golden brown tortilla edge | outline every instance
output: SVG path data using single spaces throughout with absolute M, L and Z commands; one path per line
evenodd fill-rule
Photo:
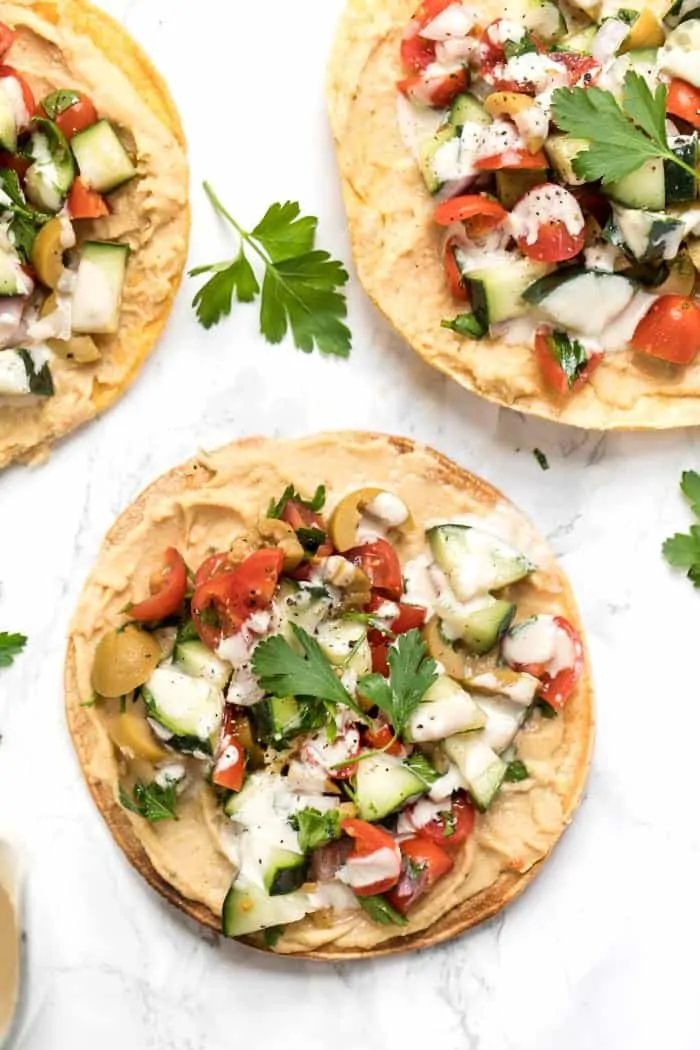
M 289 953 L 289 957 L 323 962 L 373 958 L 427 948 L 452 938 L 496 914 L 528 886 L 561 838 L 582 798 L 590 764 L 594 738 L 594 707 L 590 662 L 580 617 L 568 579 L 557 564 L 556 575 L 561 584 L 567 616 L 576 626 L 584 640 L 585 670 L 577 689 L 577 703 L 564 709 L 567 734 L 575 739 L 582 735 L 584 741 L 565 797 L 563 826 L 546 854 L 529 870 L 522 874 L 503 873 L 491 886 L 446 912 L 426 930 L 387 942 L 374 949 L 324 949 Z M 92 777 L 88 771 L 90 751 L 98 742 L 96 726 L 81 703 L 77 680 L 75 649 L 71 632 L 68 638 L 64 679 L 66 715 L 70 733 L 87 786 L 111 833 L 130 863 L 154 889 L 188 916 L 221 934 L 221 918 L 205 906 L 184 896 L 162 877 L 150 860 L 132 824 L 116 798 L 116 785 Z M 399 451 L 424 453 L 441 469 L 452 484 L 468 488 L 476 501 L 490 507 L 497 503 L 513 506 L 498 490 L 429 446 L 406 438 L 371 432 L 328 432 L 310 436 L 315 441 L 387 441 Z M 196 456 L 153 481 L 123 512 L 108 531 L 103 544 L 113 546 L 126 541 L 131 530 L 142 521 L 144 508 L 150 500 L 202 484 L 197 469 L 203 466 Z M 253 437 L 234 442 L 215 451 L 217 455 L 278 443 L 276 439 Z M 282 955 L 247 938 L 240 938 L 238 942 L 257 950 Z

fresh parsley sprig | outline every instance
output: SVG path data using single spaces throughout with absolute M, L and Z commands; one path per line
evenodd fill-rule
M 205 328 L 210 328 L 231 312 L 234 296 L 241 302 L 253 302 L 260 293 L 260 332 L 271 343 L 280 343 L 290 328 L 296 347 L 308 353 L 315 348 L 324 353 L 347 358 L 351 348 L 351 333 L 343 321 L 347 313 L 345 295 L 338 290 L 348 282 L 348 273 L 342 264 L 327 253 L 314 248 L 317 224 L 316 217 L 302 216 L 297 202 L 273 203 L 252 231 L 246 231 L 226 209 L 209 184 L 205 181 L 204 189 L 215 210 L 235 229 L 240 241 L 238 254 L 232 260 L 196 267 L 188 272 L 193 276 L 209 273 L 211 278 L 195 293 L 193 303 L 198 319 Z M 246 254 L 249 248 L 263 264 L 262 286 Z
M 274 635 L 260 642 L 254 650 L 252 668 L 264 692 L 280 697 L 297 696 L 313 697 L 337 705 L 345 705 L 365 719 L 365 715 L 340 680 L 315 639 L 296 624 L 290 624 L 297 648 L 293 648 L 282 635 Z
M 139 781 L 134 785 L 132 798 L 128 795 L 124 788 L 120 786 L 119 797 L 122 806 L 153 823 L 168 819 L 178 819 L 175 809 L 177 798 L 176 783 L 168 782 L 166 786 L 162 786 L 155 782 L 144 784 Z
M 695 587 L 700 587 L 700 525 L 692 525 L 688 533 L 676 533 L 665 541 L 662 548 L 663 555 L 672 567 L 687 569 L 687 576 Z M 688 501 L 692 512 L 696 518 L 700 518 L 700 475 L 695 471 L 686 471 L 682 473 L 681 484 L 681 490 Z
M 20 654 L 26 645 L 27 639 L 23 634 L 17 633 L 3 632 L 0 632 L 0 667 L 7 667 L 11 666 L 16 656 Z
M 372 921 L 380 925 L 395 925 L 406 926 L 408 920 L 393 908 L 382 895 L 371 895 L 357 897 L 358 903 Z
M 397 736 L 401 736 L 407 727 L 411 715 L 418 706 L 426 691 L 438 677 L 435 661 L 427 655 L 427 648 L 418 629 L 413 629 L 400 636 L 396 644 L 390 647 L 388 657 L 390 675 L 389 680 L 376 673 L 362 677 L 358 683 L 358 690 L 386 714 Z
M 588 181 L 602 180 L 605 184 L 616 181 L 632 173 L 648 160 L 661 159 L 671 162 L 697 178 L 697 172 L 669 148 L 665 127 L 667 94 L 666 84 L 659 84 L 653 93 L 642 75 L 628 70 L 624 80 L 621 106 L 610 91 L 597 88 L 558 88 L 552 95 L 552 117 L 559 128 L 575 137 L 590 140 L 590 145 L 573 159 L 575 174 Z
M 321 812 L 313 807 L 307 807 L 292 815 L 289 819 L 291 826 L 297 831 L 300 849 L 305 853 L 325 845 L 341 836 L 340 812 L 336 809 Z

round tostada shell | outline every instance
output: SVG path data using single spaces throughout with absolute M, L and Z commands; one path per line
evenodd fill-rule
M 422 542 L 424 521 L 445 518 L 445 510 L 481 515 L 504 515 L 538 545 L 538 571 L 509 590 L 520 608 L 556 611 L 583 631 L 570 586 L 549 548 L 525 517 L 495 489 L 434 450 L 405 438 L 358 432 L 338 432 L 291 440 L 250 438 L 198 456 L 155 481 L 126 509 L 109 530 L 83 592 L 70 628 L 65 671 L 66 706 L 69 729 L 89 789 L 115 839 L 133 865 L 155 889 L 193 919 L 216 931 L 221 929 L 220 909 L 234 869 L 213 844 L 204 821 L 204 797 L 212 794 L 205 788 L 180 812 L 180 820 L 151 825 L 119 805 L 119 759 L 109 738 L 99 702 L 90 706 L 92 653 L 100 635 L 124 619 L 120 612 L 128 601 L 143 590 L 158 553 L 166 546 L 178 544 L 191 568 L 211 549 L 222 549 L 244 530 L 248 515 L 264 513 L 269 501 L 291 481 L 304 493 L 324 482 L 331 506 L 343 492 L 368 484 L 384 486 L 408 501 Z M 544 812 L 554 797 L 556 818 L 541 841 L 544 845 L 521 870 L 500 870 L 492 883 L 461 900 L 474 857 L 469 841 L 456 856 L 455 869 L 440 882 L 439 914 L 433 915 L 420 904 L 404 936 L 395 936 L 363 917 L 354 920 L 350 932 L 318 930 L 308 919 L 294 925 L 276 946 L 276 951 L 316 960 L 368 958 L 427 947 L 453 937 L 496 913 L 530 884 L 570 821 L 582 797 L 590 763 L 594 732 L 593 690 L 587 653 L 582 678 L 561 715 L 546 724 L 558 734 L 551 775 L 537 804 Z M 543 719 L 528 737 L 537 744 L 538 734 L 549 732 Z M 490 810 L 479 826 L 492 836 Z M 254 937 L 243 940 L 260 949 L 261 941 Z M 363 938 L 381 938 L 365 948 Z M 196 867 L 199 881 L 192 885 L 191 874 Z
M 51 364 L 56 394 L 27 406 L 0 406 L 0 469 L 13 462 L 41 462 L 56 442 L 106 409 L 126 391 L 155 345 L 169 315 L 186 263 L 190 227 L 189 178 L 184 131 L 168 87 L 142 49 L 120 24 L 86 0 L 15 0 L 0 3 L 0 21 L 14 27 L 18 33 L 7 60 L 26 76 L 38 97 L 59 87 L 83 90 L 93 98 L 99 115 L 112 120 L 133 144 L 138 158 L 138 176 L 110 195 L 111 215 L 105 219 L 79 222 L 80 238 L 127 241 L 133 249 L 128 262 L 119 332 L 115 335 L 98 337 L 102 353 L 100 361 L 83 366 L 55 357 Z
M 609 352 L 581 391 L 565 399 L 551 393 L 542 380 L 531 347 L 495 339 L 469 340 L 440 327 L 441 320 L 454 317 L 461 309 L 449 292 L 441 261 L 442 231 L 432 220 L 435 204 L 425 187 L 418 165 L 399 132 L 396 82 L 404 75 L 399 58 L 400 39 L 417 5 L 417 0 L 350 0 L 337 32 L 329 68 L 327 99 L 356 269 L 369 296 L 403 337 L 427 363 L 456 380 L 462 386 L 498 404 L 555 421 L 597 430 L 672 428 L 700 423 L 700 360 L 681 369 L 629 351 Z M 483 25 L 503 14 L 496 0 L 480 0 Z

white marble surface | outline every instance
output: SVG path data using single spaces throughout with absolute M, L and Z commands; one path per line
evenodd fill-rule
M 191 286 L 182 291 L 165 339 L 128 396 L 104 418 L 64 444 L 42 469 L 11 471 L 0 479 L 0 629 L 25 630 L 31 642 L 13 669 L 0 674 L 0 828 L 14 827 L 26 853 L 29 870 L 30 992 L 22 1050 L 220 1050 L 282 1043 L 288 1050 L 373 1050 L 430 1045 L 450 1050 L 640 1050 L 666 1045 L 691 1050 L 700 1045 L 697 987 L 700 845 L 696 784 L 700 710 L 695 672 L 700 594 L 666 568 L 659 551 L 661 540 L 689 518 L 676 489 L 681 469 L 698 464 L 698 440 L 691 434 L 596 436 L 531 421 L 481 402 L 430 371 L 391 333 L 354 283 L 349 298 L 355 350 L 349 363 L 302 355 L 289 344 L 273 349 L 256 338 L 256 312 L 249 307 L 208 335 L 197 326 L 190 311 Z M 495 483 L 535 517 L 573 579 L 589 634 L 598 688 L 599 731 L 589 790 L 576 822 L 537 881 L 512 908 L 468 936 L 428 953 L 373 963 L 325 967 L 268 959 L 200 932 L 139 881 L 114 845 L 84 787 L 64 725 L 61 681 L 65 628 L 80 587 L 108 525 L 149 480 L 195 451 L 250 433 L 298 434 L 331 427 L 371 427 L 424 439 Z M 198 186 L 208 176 L 240 221 L 253 223 L 272 199 L 292 197 L 320 216 L 320 243 L 347 260 L 349 255 L 322 98 L 325 53 L 343 0 L 247 3 L 241 0 L 114 0 L 108 5 L 146 47 L 168 78 L 183 114 L 192 154 L 194 222 L 191 262 L 208 262 L 231 251 Z M 543 474 L 530 452 L 537 445 L 547 452 L 552 470 Z

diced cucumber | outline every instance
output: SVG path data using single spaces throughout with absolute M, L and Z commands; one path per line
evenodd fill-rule
M 106 119 L 102 119 L 72 137 L 71 146 L 80 171 L 81 178 L 88 187 L 100 193 L 108 193 L 122 185 L 136 175 L 136 169 L 112 125 Z
M 119 243 L 86 241 L 82 247 L 73 296 L 72 329 L 76 333 L 108 334 L 118 332 L 122 295 L 129 249 L 128 245 Z
M 332 664 L 353 672 L 359 676 L 370 672 L 372 667 L 372 657 L 367 635 L 367 627 L 358 621 L 345 620 L 343 621 L 331 621 L 320 624 L 317 631 L 317 641 L 323 653 Z
M 54 395 L 54 386 L 48 362 L 44 360 L 39 363 L 29 350 L 21 348 L 0 350 L 0 396 L 27 396 L 48 397 Z
M 332 609 L 332 599 L 324 588 L 303 586 L 291 580 L 282 579 L 274 603 L 275 614 L 280 624 L 280 633 L 291 643 L 295 640 L 289 624 L 294 623 L 310 634 L 315 634 L 319 625 Z
M 378 821 L 397 809 L 409 799 L 423 794 L 427 789 L 426 784 L 396 757 L 386 754 L 378 754 L 359 761 L 357 767 L 355 791 L 359 817 L 364 820 Z
M 8 76 L 0 79 L 0 147 L 10 153 L 15 153 L 17 149 L 18 123 L 17 119 L 18 107 L 18 101 L 21 102 L 21 89 L 15 77 Z M 19 91 L 19 99 L 16 97 Z
M 668 35 L 663 47 L 659 49 L 658 64 L 659 72 L 664 73 L 673 78 L 679 78 L 689 83 L 695 87 L 700 87 L 700 63 L 697 58 L 700 51 L 700 18 L 688 18 L 671 31 Z
M 278 743 L 299 732 L 302 726 L 302 712 L 300 704 L 294 697 L 270 697 L 261 701 L 253 707 L 252 711 L 260 736 L 271 743 Z
M 307 865 L 305 856 L 279 847 L 271 847 L 268 855 L 263 873 L 263 883 L 268 894 L 272 897 L 288 894 L 297 890 L 304 883 Z
M 530 190 L 547 181 L 547 172 L 542 170 L 511 170 L 505 169 L 495 172 L 497 196 L 503 207 L 509 210 Z
M 602 185 L 603 191 L 614 200 L 623 205 L 630 208 L 644 208 L 652 210 L 658 210 L 664 207 L 666 198 L 664 162 L 660 159 L 651 159 L 643 164 L 635 171 L 619 180 Z
M 492 590 L 496 590 L 518 581 L 532 573 L 535 567 L 524 555 L 502 539 L 472 526 L 454 523 L 436 526 L 428 529 L 426 534 L 433 554 L 439 566 L 445 573 L 456 595 L 462 602 Z
M 437 741 L 454 734 L 483 728 L 486 720 L 483 713 L 468 693 L 450 677 L 444 675 L 439 677 L 427 691 L 409 721 L 407 739 L 417 742 Z
M 552 0 L 527 0 L 523 5 L 522 20 L 527 29 L 534 33 L 538 39 L 546 43 L 551 43 L 562 38 L 566 32 L 567 28 L 566 22 L 563 14 L 557 3 Z M 506 11 L 510 8 L 511 4 L 506 4 Z
M 312 908 L 309 897 L 299 891 L 278 896 L 270 896 L 261 888 L 240 877 L 232 885 L 224 901 L 222 917 L 222 926 L 224 935 L 230 937 L 240 937 L 273 926 L 285 925 L 302 919 Z
M 694 201 L 697 195 L 697 177 L 669 160 L 664 160 L 666 204 Z M 677 136 L 669 142 L 670 149 L 676 157 L 693 169 L 697 168 L 697 145 L 698 141 L 696 133 L 685 136 Z
M 566 37 L 561 41 L 560 46 L 562 50 L 577 52 L 583 54 L 591 54 L 591 47 L 598 30 L 597 25 L 591 24 Z
M 460 130 L 468 122 L 485 126 L 492 123 L 492 117 L 487 113 L 482 104 L 472 93 L 464 93 L 457 96 L 453 102 L 450 110 L 449 119 L 450 124 Z
M 28 295 L 32 288 L 32 283 L 22 269 L 19 257 L 9 246 L 4 250 L 0 250 L 0 296 L 6 296 L 11 297 Z
M 477 808 L 482 812 L 488 809 L 500 789 L 506 770 L 506 764 L 489 745 L 484 742 L 480 734 L 459 734 L 446 739 L 443 744 L 443 748 L 448 757 L 457 767 Z
M 213 734 L 218 730 L 222 718 L 224 702 L 221 691 L 202 678 L 194 678 L 172 667 L 157 667 L 141 690 L 150 716 L 177 736 L 195 738 L 204 743 L 208 743 Z
M 56 124 L 45 118 L 34 118 L 32 122 L 32 130 L 27 151 L 33 162 L 28 169 L 25 176 L 25 191 L 28 199 L 40 209 L 54 213 L 60 210 L 75 178 L 75 166 L 71 152 L 65 137 Z
M 552 134 L 545 143 L 545 150 L 552 166 L 563 183 L 576 186 L 584 184 L 586 179 L 577 175 L 573 167 L 573 161 L 578 154 L 588 148 L 590 144 L 587 140 L 575 138 L 565 134 Z
M 175 666 L 189 675 L 206 679 L 219 689 L 224 689 L 232 673 L 232 666 L 226 661 L 222 660 L 200 641 L 195 640 L 176 644 L 174 652 Z
M 502 696 L 496 697 L 478 697 L 478 705 L 486 717 L 486 725 L 479 735 L 480 739 L 497 753 L 500 754 L 512 744 L 528 713 L 528 707 Z
M 537 678 L 527 673 L 515 671 L 509 668 L 498 667 L 468 678 L 465 682 L 468 689 L 491 696 L 504 696 L 525 707 L 529 706 L 534 700 L 540 683 Z M 477 703 L 481 702 L 478 694 L 475 699 Z
M 487 595 L 468 604 L 474 607 L 470 609 L 461 626 L 460 638 L 469 652 L 475 654 L 485 654 L 495 647 L 510 625 L 517 607 L 512 603 Z
M 522 297 L 524 290 L 551 270 L 550 265 L 525 258 L 520 259 L 514 256 L 513 258 L 494 266 L 463 272 L 470 294 L 472 310 L 485 327 L 524 315 L 528 308 Z M 456 248 L 455 255 L 458 265 L 460 265 L 460 251 Z
M 633 281 L 621 275 L 603 271 L 587 270 L 582 267 L 570 267 L 541 279 L 527 289 L 523 298 L 529 303 L 537 306 L 558 325 L 565 329 L 592 336 L 599 335 L 630 303 L 636 287 Z
M 419 144 L 419 165 L 427 188 L 431 194 L 436 194 L 443 184 L 443 180 L 435 173 L 433 161 L 438 150 L 447 142 L 458 137 L 457 129 L 451 122 L 442 126 L 431 136 Z
M 662 212 L 658 213 L 637 209 L 629 209 L 621 207 L 614 207 L 613 219 L 626 250 L 638 261 L 658 261 L 662 259 L 672 259 L 677 255 L 683 236 L 684 228 L 682 222 Z

